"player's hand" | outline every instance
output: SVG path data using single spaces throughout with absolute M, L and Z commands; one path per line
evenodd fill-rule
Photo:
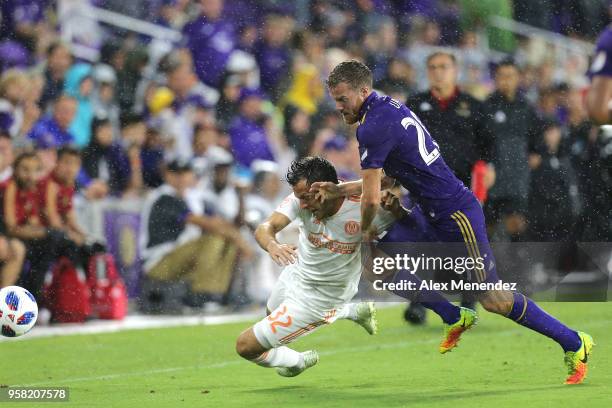
M 284 266 L 295 263 L 297 260 L 297 247 L 293 245 L 284 244 L 280 244 L 272 240 L 268 246 L 267 251 L 274 262 L 280 266 Z
M 315 199 L 321 203 L 327 200 L 341 197 L 343 195 L 341 189 L 339 185 L 332 182 L 313 182 L 310 188 L 310 192 L 315 192 Z
M 385 191 L 381 193 L 381 207 L 385 210 L 391 212 L 396 219 L 400 219 L 406 214 L 406 210 L 402 207 L 400 198 L 396 195 L 389 191 Z

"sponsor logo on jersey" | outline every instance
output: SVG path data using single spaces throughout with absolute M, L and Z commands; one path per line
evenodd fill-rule
M 330 240 L 322 234 L 313 233 L 309 233 L 308 238 L 309 242 L 314 246 L 318 248 L 325 248 L 334 253 L 343 254 L 351 254 L 355 252 L 357 248 L 358 243 L 352 243 L 342 242 L 334 240 Z

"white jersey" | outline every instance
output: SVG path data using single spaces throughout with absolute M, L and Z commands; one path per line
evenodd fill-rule
M 329 305 L 338 305 L 349 301 L 357 292 L 361 268 L 361 231 L 360 224 L 361 214 L 359 197 L 346 198 L 338 212 L 332 216 L 320 221 L 308 210 L 300 208 L 299 199 L 292 194 L 285 198 L 275 211 L 284 215 L 292 221 L 297 219 L 299 227 L 298 262 L 291 268 L 294 282 L 302 302 L 320 306 Z M 380 209 L 373 222 L 379 233 L 385 230 L 396 220 L 390 212 Z

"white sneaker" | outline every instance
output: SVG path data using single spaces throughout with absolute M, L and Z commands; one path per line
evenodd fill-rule
M 319 356 L 317 352 L 313 350 L 309 350 L 301 353 L 303 361 L 303 363 L 296 367 L 281 367 L 276 370 L 279 375 L 285 377 L 294 377 L 300 374 L 307 369 L 317 364 L 319 360 Z
M 357 305 L 357 317 L 354 321 L 358 324 L 362 326 L 370 335 L 374 335 L 378 333 L 378 325 L 376 315 L 376 310 L 374 302 L 364 302 Z

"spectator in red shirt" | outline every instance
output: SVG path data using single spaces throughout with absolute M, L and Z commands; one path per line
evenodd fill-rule
M 81 158 L 80 153 L 77 149 L 67 146 L 60 149 L 57 153 L 57 164 L 52 172 L 46 177 L 39 182 L 39 190 L 41 193 L 43 211 L 45 224 L 50 227 L 64 232 L 72 242 L 81 247 L 85 242 L 87 236 L 78 224 L 73 206 L 73 198 L 75 191 L 75 182 L 81 168 Z

